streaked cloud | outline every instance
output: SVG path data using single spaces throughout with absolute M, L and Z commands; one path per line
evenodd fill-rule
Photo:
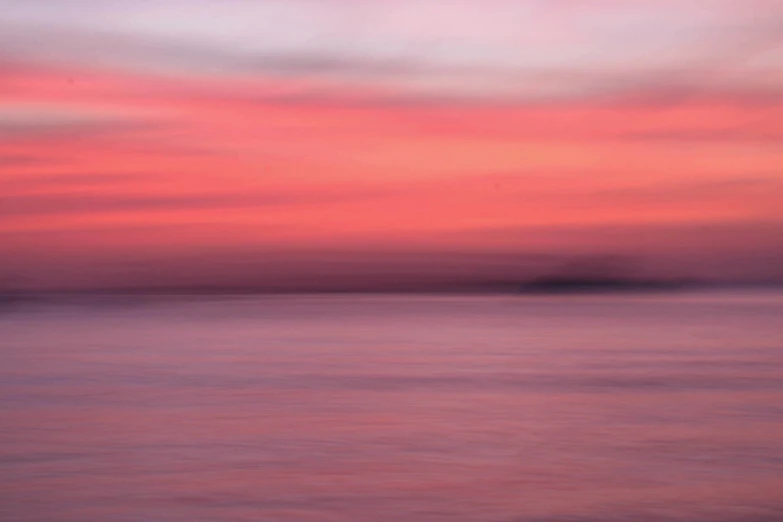
M 42 216 L 64 214 L 86 214 L 99 213 L 103 214 L 153 211 L 208 210 L 255 208 L 278 206 L 320 205 L 342 203 L 359 199 L 375 198 L 383 195 L 380 191 L 376 192 L 349 190 L 314 190 L 304 191 L 230 192 L 188 193 L 184 191 L 173 194 L 135 194 L 130 192 L 119 195 L 95 193 L 91 190 L 78 190 L 61 193 L 25 194 L 10 194 L 0 202 L 0 215 L 6 218 L 17 216 Z M 75 184 L 79 182 L 96 183 L 90 177 L 78 176 L 71 180 Z M 101 181 L 113 181 L 103 177 Z
M 6 155 L 0 154 L 0 168 L 16 167 L 21 166 L 37 165 L 46 162 L 46 160 L 34 155 Z
M 726 74 L 740 63 L 773 53 L 781 44 L 783 13 L 774 3 L 754 2 L 752 7 L 725 0 L 700 0 L 685 4 L 668 0 L 647 0 L 591 2 L 500 1 L 391 1 L 268 0 L 253 2 L 238 0 L 187 2 L 168 0 L 133 2 L 101 0 L 82 3 L 5 1 L 0 4 L 0 47 L 8 58 L 182 75 L 257 75 L 315 79 L 334 84 L 386 85 L 416 94 L 489 98 L 544 99 L 591 96 L 614 90 L 637 90 L 640 84 L 670 84 L 687 88 L 741 85 L 754 80 Z
M 120 185 L 137 183 L 141 180 L 155 179 L 149 174 L 143 173 L 127 173 L 97 172 L 89 174 L 79 173 L 71 173 L 65 174 L 61 172 L 44 174 L 27 171 L 23 174 L 6 174 L 0 182 L 0 186 L 4 189 L 6 197 L 17 197 L 31 192 L 56 193 L 64 188 L 73 188 L 77 189 L 87 187 L 94 189 Z
M 119 112 L 110 112 L 88 107 L 74 107 L 63 105 L 0 104 L 0 138 L 7 138 L 15 136 L 27 137 L 37 135 L 66 134 L 70 135 L 88 132 L 101 132 L 137 128 L 152 124 L 142 118 Z

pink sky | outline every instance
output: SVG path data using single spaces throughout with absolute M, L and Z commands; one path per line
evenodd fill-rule
M 263 282 L 299 278 L 389 277 L 396 272 L 427 279 L 437 273 L 471 277 L 516 275 L 522 259 L 542 255 L 629 253 L 665 274 L 783 279 L 783 5 L 779 1 L 677 0 L 570 1 L 534 0 L 367 1 L 95 0 L 81 2 L 0 0 L 0 230 L 1 272 L 36 285 L 72 285 L 242 281 L 264 268 Z

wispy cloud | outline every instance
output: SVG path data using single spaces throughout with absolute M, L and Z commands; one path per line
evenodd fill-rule
M 22 137 L 45 135 L 65 134 L 71 136 L 78 134 L 129 130 L 153 125 L 151 121 L 147 121 L 139 117 L 123 114 L 119 112 L 103 111 L 99 109 L 59 105 L 2 104 L 0 108 L 0 137 L 7 139 L 15 136 Z
M 49 192 L 41 194 L 10 194 L 0 200 L 0 216 L 6 217 L 35 215 L 40 216 L 63 214 L 121 213 L 154 211 L 209 210 L 255 208 L 275 206 L 325 205 L 380 197 L 384 195 L 382 191 L 332 190 L 314 190 L 247 192 L 223 192 L 161 194 L 157 195 L 125 193 L 121 195 L 102 194 L 87 190 L 58 193 Z
M 6 155 L 0 154 L 0 168 L 16 167 L 21 166 L 39 165 L 46 162 L 46 160 L 36 155 L 13 155 L 15 154 Z
M 713 88 L 717 85 L 753 82 L 727 73 L 759 55 L 770 52 L 780 45 L 783 12 L 772 3 L 755 2 L 754 9 L 724 0 L 701 0 L 687 4 L 669 1 L 586 2 L 556 3 L 533 0 L 515 2 L 439 1 L 409 2 L 370 1 L 366 2 L 266 0 L 252 3 L 232 0 L 193 2 L 162 0 L 152 3 L 103 0 L 81 4 L 6 0 L 0 4 L 0 46 L 7 57 L 181 75 L 260 75 L 318 79 L 329 82 L 386 85 L 425 95 L 525 98 L 582 97 L 615 89 L 636 91 L 641 87 L 673 83 L 672 89 Z
M 3 190 L 6 198 L 18 197 L 29 192 L 57 193 L 65 188 L 78 189 L 87 187 L 91 189 L 132 185 L 145 181 L 153 180 L 156 178 L 148 173 L 119 173 L 109 172 L 77 173 L 65 173 L 59 171 L 55 173 L 41 173 L 31 172 L 6 174 L 0 181 L 0 186 Z

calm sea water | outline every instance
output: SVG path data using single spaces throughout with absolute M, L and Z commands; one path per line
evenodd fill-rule
M 0 312 L 0 517 L 3 522 L 199 522 L 333 522 L 782 521 L 783 509 L 783 293 L 754 292 L 558 297 L 315 296 L 311 297 L 99 298 L 20 305 Z

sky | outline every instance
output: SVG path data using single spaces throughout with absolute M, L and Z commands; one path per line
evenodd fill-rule
M 220 284 L 274 286 L 524 277 L 564 258 L 608 254 L 629 256 L 647 272 L 664 276 L 783 281 L 783 3 L 778 0 L 186 0 L 0 0 L 0 281 L 36 287 L 69 287 Z

